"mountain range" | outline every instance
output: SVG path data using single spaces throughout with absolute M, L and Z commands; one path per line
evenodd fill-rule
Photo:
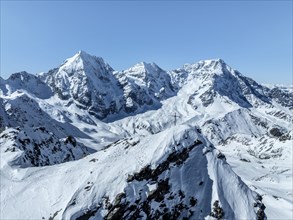
M 126 70 L 116 71 L 101 58 L 80 51 L 72 57 L 67 59 L 58 67 L 43 73 L 35 74 L 24 72 L 14 73 L 6 80 L 0 77 L 0 100 L 1 202 L 0 219 L 92 219 L 292 219 L 292 196 L 293 88 L 288 86 L 265 86 L 243 75 L 220 59 L 206 60 L 184 65 L 180 68 L 173 70 L 164 70 L 154 63 L 141 62 Z

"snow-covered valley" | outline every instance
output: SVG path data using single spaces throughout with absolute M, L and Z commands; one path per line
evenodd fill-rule
M 80 51 L 58 67 L 48 72 L 34 75 L 24 72 L 14 74 L 7 80 L 0 78 L 0 104 L 1 202 L 0 219 L 163 219 L 293 219 L 292 164 L 292 154 L 293 134 L 292 127 L 293 87 L 264 86 L 234 70 L 221 59 L 200 61 L 193 64 L 187 64 L 175 70 L 165 71 L 155 64 L 139 63 L 125 71 L 116 71 L 102 59 Z

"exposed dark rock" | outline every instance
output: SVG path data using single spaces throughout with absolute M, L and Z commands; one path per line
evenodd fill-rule
M 165 161 L 164 161 L 156 167 L 153 171 L 149 165 L 141 169 L 142 170 L 138 173 L 134 173 L 133 175 L 128 175 L 127 180 L 129 182 L 136 180 L 141 181 L 145 179 L 145 180 L 154 179 L 152 180 L 157 180 L 158 175 L 159 175 L 166 170 L 169 169 L 170 164 L 174 163 L 177 166 L 182 165 L 184 161 L 188 159 L 189 155 L 189 152 L 195 147 L 203 143 L 199 140 L 195 140 L 193 144 L 188 147 L 182 148 L 181 151 L 175 151 L 169 154 L 169 155 Z
M 261 195 L 257 194 L 256 196 L 256 200 L 262 201 L 262 199 L 263 199 Z
M 110 211 L 105 218 L 107 220 L 113 220 L 117 219 L 117 220 L 122 218 L 124 213 L 122 208 L 120 207 L 116 207 Z
M 244 158 L 240 158 L 241 161 L 248 162 L 252 162 L 248 159 Z
M 88 211 L 84 211 L 86 212 L 84 213 L 80 216 L 75 219 L 77 220 L 89 220 L 92 216 L 96 216 L 95 215 L 98 210 L 98 208 L 95 208 Z
M 257 216 L 257 220 L 264 220 L 266 216 L 264 210 L 265 209 L 259 208 L 256 214 Z
M 269 131 L 271 135 L 273 135 L 275 137 L 281 137 L 283 134 L 280 130 L 279 128 L 271 128 L 273 129 L 269 129 L 271 130 Z
M 223 219 L 224 217 L 224 210 L 220 207 L 219 202 L 220 201 L 216 200 L 213 205 L 213 209 L 210 215 L 215 218 L 219 220 L 219 219 Z
M 217 158 L 220 159 L 226 160 L 226 158 L 224 154 L 220 152 L 217 154 Z
M 197 203 L 197 199 L 196 199 L 193 197 L 191 197 L 190 200 L 190 204 L 191 206 L 195 206 Z
M 287 92 L 279 88 L 274 88 L 270 90 L 269 89 L 268 96 L 271 98 L 275 100 L 280 104 L 285 107 L 289 107 L 287 108 L 292 109 L 293 107 L 293 93 L 291 92 Z
M 268 128 L 268 123 L 262 119 L 253 115 L 254 114 L 250 114 L 250 116 L 255 125 L 260 126 L 264 128 Z
M 156 190 L 152 191 L 148 197 L 148 200 L 152 200 L 153 199 L 157 202 L 161 202 L 165 197 L 165 193 L 166 195 L 169 191 L 170 187 L 168 181 L 169 183 L 169 179 L 165 179 L 167 180 L 163 180 L 159 182 L 158 182 L 157 186 L 158 185 Z
M 293 139 L 292 138 L 289 132 L 285 134 L 284 134 L 280 137 L 279 138 L 280 141 L 285 141 Z
M 125 193 L 119 193 L 115 198 L 113 205 L 116 206 L 120 204 L 122 199 L 124 199 L 126 197 Z
M 127 181 L 128 182 L 130 182 L 134 180 L 134 178 L 135 180 L 134 175 L 132 175 L 128 174 Z
M 216 96 L 216 92 L 215 94 L 214 90 L 210 89 L 208 90 L 199 97 L 200 98 L 202 102 L 204 107 L 206 107 L 214 102 L 214 97 Z
M 180 191 L 179 189 L 178 194 L 181 200 L 185 198 L 184 192 L 181 190 Z
M 77 142 L 75 138 L 73 136 L 69 135 L 66 139 L 65 141 L 66 145 L 67 143 L 71 143 L 74 147 L 76 146 Z

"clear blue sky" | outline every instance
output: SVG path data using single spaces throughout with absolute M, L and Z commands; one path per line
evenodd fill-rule
M 222 58 L 231 66 L 245 75 L 263 83 L 273 83 L 292 84 L 292 1 L 167 1 L 107 1 L 1 1 L 1 77 L 6 78 L 12 73 L 23 70 L 33 73 L 46 71 L 57 66 L 80 50 L 102 57 L 116 70 L 126 69 L 140 61 L 153 62 L 167 70 L 181 67 L 184 63 L 193 63 L 202 59 Z

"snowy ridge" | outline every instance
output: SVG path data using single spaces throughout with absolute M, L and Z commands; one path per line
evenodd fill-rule
M 74 137 L 70 136 L 66 138 L 62 139 L 58 139 L 53 133 L 49 132 L 43 127 L 37 127 L 39 128 L 27 129 L 25 131 L 21 131 L 18 129 L 8 129 L 1 134 L 0 144 L 8 148 L 6 148 L 5 152 L 17 152 L 21 155 L 13 154 L 14 159 L 9 163 L 14 166 L 26 167 L 31 166 L 45 166 L 57 164 L 79 159 L 85 156 L 94 152 L 93 150 L 89 149 L 82 144 L 77 142 Z M 8 141 L 3 142 L 4 138 Z
M 277 86 L 273 87 L 262 85 L 243 75 L 229 66 L 221 59 L 205 60 L 192 64 L 187 64 L 175 70 L 165 71 L 156 64 L 142 62 L 124 71 L 115 71 L 101 58 L 80 51 L 58 67 L 46 73 L 34 75 L 23 72 L 12 75 L 8 80 L 0 79 L 0 139 L 1 163 L 1 219 L 141 219 L 221 219 L 256 219 L 275 218 L 292 219 L 292 149 L 293 95 L 292 90 Z
M 4 95 L 8 96 L 17 91 L 26 91 L 35 96 L 44 99 L 48 98 L 53 95 L 53 94 L 49 86 L 43 82 L 36 76 L 28 73 L 24 71 L 25 72 L 21 72 L 13 74 L 6 80 L 0 79 L 0 83 L 1 93 Z
M 65 163 L 55 168 L 51 166 L 36 172 L 32 169 L 18 170 L 22 173 L 27 171 L 30 177 L 13 183 L 13 188 L 19 188 L 20 182 L 25 186 L 21 187 L 23 191 L 16 200 L 9 192 L 5 192 L 5 198 L 11 198 L 3 202 L 5 209 L 0 213 L 7 213 L 6 218 L 20 218 L 25 213 L 26 218 L 48 218 L 53 212 L 64 219 L 74 219 L 90 213 L 95 218 L 99 219 L 103 218 L 114 219 L 118 215 L 126 219 L 139 215 L 153 217 L 164 214 L 172 216 L 178 215 L 178 219 L 187 216 L 197 219 L 209 215 L 211 202 L 219 200 L 225 211 L 225 217 L 245 217 L 250 219 L 255 218 L 258 207 L 253 207 L 255 203 L 259 202 L 259 196 L 253 192 L 240 180 L 223 159 L 217 158 L 217 151 L 211 147 L 206 147 L 206 141 L 192 128 L 182 126 L 175 129 L 166 130 L 152 137 L 147 137 L 143 139 L 125 139 L 102 151 L 93 154 L 73 163 Z M 37 209 L 32 213 L 28 212 L 29 208 L 26 204 L 31 204 L 33 200 L 42 201 L 44 207 L 48 205 L 49 209 Z M 30 189 L 37 189 L 43 186 L 47 186 L 33 198 L 27 196 Z M 19 212 L 8 212 L 13 208 L 10 204 L 22 204 L 24 200 L 28 201 L 19 208 Z M 182 155 L 170 157 L 166 155 L 183 151 L 189 149 L 188 157 Z M 130 208 L 131 204 L 136 204 L 136 209 L 126 215 L 126 207 Z M 148 164 L 155 174 L 141 172 Z M 164 186 L 163 195 L 157 195 L 155 189 Z M 10 182 L 8 178 L 4 178 L 2 182 L 4 187 Z M 9 176 L 12 171 L 6 170 L 3 176 Z M 57 201 L 59 197 L 58 202 L 51 207 L 49 201 Z M 58 175 L 54 175 L 52 171 L 57 169 Z M 234 197 L 238 197 L 237 202 L 232 202 Z M 149 207 L 151 213 L 147 212 L 145 206 Z M 224 177 L 232 181 L 224 180 L 218 181 Z M 138 172 L 132 179 L 128 177 Z M 111 204 L 118 209 L 109 208 Z M 39 178 L 45 174 L 48 178 Z M 248 203 L 249 209 L 243 209 Z M 158 206 L 164 204 L 165 209 Z M 30 181 L 30 187 L 25 187 Z M 125 197 L 118 193 L 125 193 Z M 222 182 L 224 184 L 215 184 Z

